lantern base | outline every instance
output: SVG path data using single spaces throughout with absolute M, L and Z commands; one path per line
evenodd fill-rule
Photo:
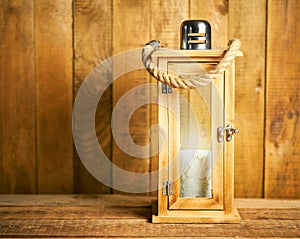
M 240 223 L 241 218 L 235 206 L 234 209 L 234 213 L 232 214 L 225 214 L 224 211 L 212 210 L 191 211 L 179 210 L 167 210 L 167 211 L 166 215 L 158 215 L 157 211 L 157 200 L 153 200 L 155 201 L 152 201 L 152 222 L 155 223 Z

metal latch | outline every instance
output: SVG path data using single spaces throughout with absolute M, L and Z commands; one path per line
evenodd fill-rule
M 225 127 L 222 126 L 218 127 L 217 132 L 218 142 L 223 142 L 225 137 L 227 141 L 231 141 L 232 139 L 233 134 L 237 134 L 239 132 L 238 129 L 233 128 L 233 126 L 232 125 L 228 125 Z M 226 136 L 225 134 L 226 131 Z
M 165 180 L 163 181 L 162 194 L 167 196 L 168 195 L 173 195 L 173 183 L 174 182 Z

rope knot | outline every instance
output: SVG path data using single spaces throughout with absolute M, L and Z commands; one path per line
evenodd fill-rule
M 155 51 L 159 49 L 160 45 L 160 42 L 156 40 L 153 40 L 149 42 L 145 44 L 148 45 L 150 45 Z

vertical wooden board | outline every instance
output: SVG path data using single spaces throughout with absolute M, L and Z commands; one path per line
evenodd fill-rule
M 106 59 L 112 56 L 112 1 L 108 0 L 86 1 L 76 0 L 74 6 L 74 44 L 75 56 L 74 69 L 75 73 L 74 86 L 75 97 L 80 86 L 89 73 L 100 63 Z M 105 92 L 101 98 L 97 108 L 95 120 L 96 133 L 98 137 L 98 141 L 107 157 L 111 159 L 111 136 L 110 125 L 112 97 L 112 90 L 110 86 Z M 99 182 L 89 174 L 76 153 L 74 154 L 74 191 L 77 193 L 110 193 L 111 189 Z
M 221 47 L 226 47 L 228 39 L 227 40 L 228 32 L 228 26 L 227 28 L 228 20 L 228 0 L 216 0 L 212 1 L 202 0 L 190 0 L 190 18 L 197 20 L 207 20 L 211 26 L 212 48 Z
M 142 47 L 150 38 L 150 32 L 149 28 L 150 24 L 150 2 L 141 0 L 113 0 L 113 55 L 126 51 Z M 144 146 L 149 144 L 150 112 L 150 105 L 145 105 L 136 109 L 136 110 L 130 119 L 129 125 L 124 125 L 124 127 L 129 127 L 130 136 L 136 145 Z M 139 158 L 125 153 L 122 147 L 128 146 L 123 144 L 120 148 L 114 139 L 113 144 L 113 151 L 112 156 L 114 164 L 119 167 L 130 172 L 141 173 L 149 173 L 150 161 L 149 157 L 143 158 Z M 115 106 L 119 99 L 130 90 L 142 84 L 149 84 L 149 75 L 144 68 L 136 71 L 130 72 L 119 77 L 113 84 L 113 106 Z M 137 91 L 134 101 L 138 101 L 142 99 L 150 100 L 150 86 L 149 89 L 141 92 Z M 123 111 L 125 113 L 122 117 L 127 117 L 126 114 L 133 102 L 128 102 Z M 118 177 L 117 173 L 113 170 L 113 182 L 116 183 Z M 123 137 L 116 128 L 115 130 L 116 136 Z M 122 66 L 113 65 L 114 70 L 115 69 Z M 125 182 L 129 184 L 132 182 Z M 115 190 L 114 192 L 119 192 Z
M 212 183 L 213 197 L 219 204 L 224 205 L 224 200 L 226 199 L 226 195 L 224 195 L 225 185 L 227 177 L 223 174 L 227 172 L 223 168 L 227 166 L 224 159 L 226 152 L 226 147 L 225 142 L 221 143 L 216 140 L 218 136 L 217 130 L 220 125 L 225 125 L 229 119 L 227 117 L 225 110 L 224 105 L 227 105 L 224 101 L 227 95 L 225 91 L 225 83 L 229 73 L 225 72 L 225 74 L 214 79 L 214 83 L 211 87 L 211 103 L 210 101 L 211 109 L 211 120 L 212 130 L 211 135 L 212 139 L 211 144 L 211 153 L 212 175 Z M 225 119 L 223 118 L 225 114 Z
M 180 146 L 181 148 L 180 141 L 181 137 L 180 133 L 181 129 L 180 124 L 180 94 L 179 90 L 173 89 L 173 93 L 167 95 L 167 103 L 169 108 L 167 112 L 168 120 L 168 129 L 169 127 L 168 134 L 168 161 L 169 167 L 168 180 L 173 182 L 173 194 L 168 196 L 169 201 L 168 202 L 168 207 L 170 208 L 177 201 L 180 196 L 180 159 L 178 155 L 180 151 Z
M 156 127 L 158 124 L 158 91 L 160 87 L 157 85 L 157 81 L 152 77 L 151 76 L 150 82 L 151 84 L 156 85 L 158 86 L 156 88 L 152 87 L 150 91 L 150 96 L 151 102 L 157 102 L 157 104 L 153 103 L 150 106 L 150 127 Z M 150 161 L 150 171 L 153 172 L 157 171 L 159 167 L 158 163 L 159 141 L 159 131 L 157 127 L 157 130 L 152 132 L 151 139 L 151 143 L 150 156 L 151 154 Z M 157 188 L 158 182 L 158 176 L 157 176 L 153 173 L 150 179 L 151 188 Z M 157 196 L 157 190 L 152 190 L 151 195 L 153 196 Z
M 170 48 L 179 49 L 180 43 L 180 27 L 181 23 L 189 17 L 189 0 L 177 0 L 175 1 L 169 0 L 165 1 L 153 0 L 151 2 L 151 27 L 150 38 L 160 41 L 162 46 L 166 48 Z M 151 125 L 158 124 L 158 110 L 157 106 L 153 105 L 151 109 Z M 150 166 L 152 171 L 157 170 L 158 164 L 158 155 L 156 155 L 151 158 Z M 158 97 L 157 92 L 151 91 L 151 98 Z M 157 81 L 151 76 L 151 82 L 156 85 Z M 156 181 L 156 179 L 151 179 L 153 185 Z M 151 194 L 156 196 L 156 191 Z
M 0 46 L 1 50 L 0 57 L 0 147 L 0 193 L 36 193 L 36 156 L 35 149 L 36 145 L 35 128 L 35 70 L 34 66 L 35 62 L 34 37 L 34 6 L 33 1 L 29 0 L 17 1 L 7 1 L 5 0 L 0 2 Z
M 38 170 L 38 193 L 69 193 L 73 192 L 73 154 L 72 131 L 72 107 L 73 97 L 72 92 L 73 88 L 72 77 L 73 73 L 72 68 L 72 58 L 73 54 L 72 47 L 72 1 L 58 1 L 60 0 L 51 1 L 35 0 L 36 44 L 36 57 L 37 95 L 37 137 L 38 143 L 37 148 Z
M 239 134 L 235 136 L 235 197 L 263 197 L 263 160 L 264 149 L 263 145 L 264 139 L 264 110 L 265 68 L 265 41 L 266 1 L 258 0 L 252 1 L 242 0 L 240 1 L 232 1 L 229 5 L 229 38 L 237 38 L 241 40 L 241 49 L 245 56 L 236 58 L 236 83 L 235 92 L 236 96 L 235 113 L 235 119 L 234 123 L 236 128 L 239 129 Z
M 167 170 L 163 170 L 161 169 L 168 168 L 169 148 L 169 127 L 168 111 L 167 107 L 163 107 L 160 105 L 167 105 L 168 103 L 168 96 L 167 94 L 163 94 L 159 91 L 157 95 L 160 106 L 160 107 L 157 108 L 158 112 L 158 119 L 157 119 L 160 127 L 164 130 L 165 135 L 164 139 L 165 141 L 164 142 L 160 142 L 160 144 L 164 145 L 159 153 L 158 158 L 159 156 L 159 160 L 157 163 L 160 170 L 158 177 L 158 185 L 159 187 L 157 191 L 158 207 L 158 214 L 159 216 L 163 215 L 167 215 L 168 205 L 168 197 L 166 197 L 163 193 L 163 189 L 162 187 L 163 181 L 168 180 L 168 172 Z M 160 67 L 167 68 L 167 60 L 165 59 L 161 61 L 160 60 L 159 65 Z M 160 88 L 162 87 L 161 83 L 159 83 L 158 87 Z M 162 141 L 163 141 L 163 138 L 158 139 Z
M 300 85 L 299 81 L 300 75 L 299 69 L 300 63 L 300 6 L 298 1 L 268 0 L 267 55 L 266 114 L 265 164 L 265 197 L 270 198 L 300 198 L 300 139 L 299 116 L 300 107 L 299 104 Z
M 189 0 L 168 0 L 164 1 L 156 0 L 152 0 L 151 3 L 151 38 L 155 39 L 160 41 L 162 46 L 166 48 L 172 48 L 179 49 L 180 43 L 180 27 L 181 23 L 189 17 Z
M 234 207 L 233 203 L 234 195 L 234 160 L 233 162 L 234 156 L 234 141 L 235 135 L 231 141 L 225 141 L 224 146 L 224 152 L 225 156 L 224 161 L 224 206 L 225 214 L 234 214 Z M 224 92 L 225 110 L 226 119 L 225 117 L 225 124 L 232 124 L 234 120 L 235 102 L 235 91 L 234 93 L 235 85 L 235 76 L 234 78 L 235 70 L 235 62 L 233 62 L 230 67 L 225 73 L 225 84 L 224 84 L 226 88 Z M 235 127 L 234 123 L 232 127 Z

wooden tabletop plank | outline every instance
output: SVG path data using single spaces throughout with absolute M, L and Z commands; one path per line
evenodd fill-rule
M 23 194 L 25 195 L 17 194 L 18 195 L 10 194 L 0 194 L 0 206 L 38 206 L 47 205 L 74 206 L 79 205 L 83 206 L 104 205 L 109 205 L 138 206 L 145 206 L 150 205 L 151 200 L 155 199 L 155 197 L 139 196 L 131 196 L 104 194 L 99 194 L 95 195 L 91 194 L 87 195 L 81 194 L 68 194 L 64 195 L 54 194 Z M 246 198 L 241 199 L 235 199 L 235 204 L 239 209 L 242 208 L 300 208 L 300 200 L 296 200 L 288 199 L 290 200 L 276 199 L 250 199 Z
M 54 206 L 52 205 L 59 206 L 97 206 L 101 205 L 103 206 L 107 205 L 111 206 L 115 205 L 130 206 L 136 206 L 134 207 L 143 206 L 147 206 L 151 205 L 151 200 L 155 198 L 140 196 L 130 196 L 106 194 L 91 195 L 93 194 L 85 195 L 81 194 L 55 195 L 41 194 L 13 195 L 9 195 L 2 194 L 0 197 L 0 206 Z
M 150 205 L 146 207 L 129 207 L 120 205 L 118 206 L 69 206 L 49 206 L 45 207 L 41 206 L 13 207 L 10 206 L 0 207 L 0 220 L 15 219 L 15 220 L 32 219 L 63 219 L 67 220 L 68 219 L 72 220 L 77 218 L 84 219 L 151 219 L 151 210 Z M 268 219 L 291 220 L 300 220 L 300 208 L 296 209 L 240 209 L 239 212 L 242 217 L 246 220 L 264 220 Z
M 88 237 L 92 236 L 97 237 L 127 237 L 160 236 L 164 237 L 173 236 L 178 236 L 183 237 L 190 236 L 213 237 L 263 237 L 300 237 L 300 220 L 245 220 L 238 224 L 152 224 L 146 219 L 121 219 L 117 220 L 99 219 L 76 219 L 71 220 L 57 219 L 32 219 L 18 220 L 14 219 L 10 220 L 0 220 L 0 230 L 2 236 L 29 237 L 57 237 Z
M 61 206 L 57 207 L 53 206 L 41 207 L 42 206 L 14 207 L 0 207 L 0 220 L 15 219 L 15 220 L 32 219 L 62 219 L 66 220 L 68 219 L 72 220 L 77 218 L 84 219 L 144 219 L 151 218 L 151 210 L 150 205 L 147 207 L 124 207 L 121 205 L 112 207 L 92 206 L 74 206 L 76 207 L 68 206 Z
M 248 209 L 253 208 L 262 209 L 260 208 L 269 209 L 290 208 L 299 208 L 300 206 L 300 200 L 291 200 L 273 199 L 235 199 L 235 204 L 239 209 L 243 208 Z
M 161 237 L 238 237 L 300 237 L 300 200 L 236 199 L 236 204 L 239 210 L 242 220 L 240 224 L 154 224 L 150 222 L 151 214 L 151 209 L 150 204 L 153 197 L 118 195 L 0 195 L 0 237 L 37 237 L 100 237 L 104 238 L 113 237 L 119 238 L 126 237 L 154 238 Z

